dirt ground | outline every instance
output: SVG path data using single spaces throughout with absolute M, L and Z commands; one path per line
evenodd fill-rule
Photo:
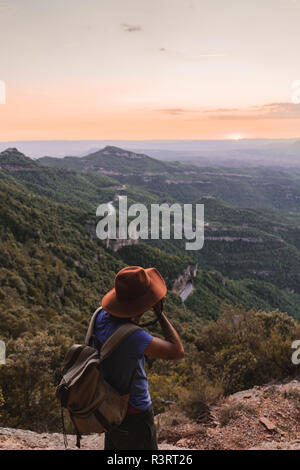
M 200 422 L 184 421 L 183 417 L 168 413 L 157 417 L 157 424 L 160 443 L 171 443 L 177 446 L 182 446 L 193 449 L 218 450 L 234 449 L 238 450 L 245 449 L 295 449 L 300 450 L 300 382 L 298 378 L 286 383 L 267 385 L 236 393 L 230 396 L 217 406 L 211 407 L 209 419 Z
M 293 380 L 282 383 L 259 386 L 231 395 L 216 406 L 210 407 L 206 416 L 201 415 L 197 421 L 190 421 L 183 413 L 178 413 L 173 410 L 155 417 L 160 449 L 175 450 L 189 449 L 210 450 L 238 450 L 245 449 L 300 450 L 300 377 Z M 0 428 L 0 450 L 57 450 L 64 449 L 63 435 L 58 433 L 38 433 L 26 430 L 7 428 Z M 91 435 L 83 437 L 81 445 L 82 450 L 102 450 L 104 443 L 103 435 Z M 68 449 L 76 449 L 74 435 L 68 435 Z

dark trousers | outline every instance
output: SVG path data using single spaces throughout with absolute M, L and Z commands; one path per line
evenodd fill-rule
M 126 415 L 125 419 L 117 429 L 105 434 L 105 445 L 104 450 L 157 450 L 158 448 L 157 444 L 156 431 L 154 423 L 154 416 L 152 406 L 139 414 L 130 414 Z

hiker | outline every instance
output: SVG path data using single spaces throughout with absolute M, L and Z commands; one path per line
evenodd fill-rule
M 114 288 L 105 295 L 102 300 L 102 308 L 96 316 L 94 333 L 99 343 L 103 344 L 110 335 L 124 322 L 133 322 L 138 324 L 143 314 L 152 308 L 157 316 L 165 339 L 154 337 L 142 329 L 135 330 L 103 361 L 103 369 L 105 380 L 122 394 L 130 393 L 129 403 L 126 416 L 118 429 L 105 434 L 105 450 L 158 450 L 152 405 L 148 389 L 148 383 L 145 371 L 145 356 L 169 360 L 181 360 L 184 355 L 184 350 L 179 336 L 162 311 L 162 303 L 165 298 L 167 290 L 164 280 L 156 268 L 145 269 L 137 266 L 130 266 L 119 271 L 115 278 Z

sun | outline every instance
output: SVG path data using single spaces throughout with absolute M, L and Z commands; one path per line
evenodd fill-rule
M 233 134 L 226 137 L 228 138 L 226 139 L 230 140 L 237 141 L 241 140 L 245 138 L 245 136 L 241 134 Z

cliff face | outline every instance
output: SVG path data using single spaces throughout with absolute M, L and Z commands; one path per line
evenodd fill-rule
M 135 240 L 130 238 L 126 239 L 121 239 L 117 237 L 118 238 L 112 239 L 107 239 L 103 240 L 103 243 L 105 247 L 115 252 L 126 246 L 130 246 L 135 245 L 139 243 L 139 239 Z M 97 237 L 96 230 L 96 226 L 95 222 L 90 222 L 90 221 L 85 224 L 85 225 L 88 230 L 90 233 L 91 239 L 98 239 Z
M 107 239 L 104 241 L 106 248 L 108 248 L 112 250 L 114 252 L 116 252 L 122 248 L 126 246 L 130 246 L 138 244 L 139 240 L 135 240 L 130 238 L 126 239 L 121 239 L 117 238 L 119 239 Z
M 197 274 L 198 269 L 198 265 L 196 264 L 192 264 L 194 265 L 188 265 L 181 275 L 176 278 L 173 284 L 172 291 L 178 295 L 182 296 L 183 292 L 185 291 L 185 289 L 189 288 L 190 292 L 189 293 L 194 289 L 192 288 L 193 282 L 193 278 L 195 278 Z M 183 299 L 184 301 L 187 297 Z

